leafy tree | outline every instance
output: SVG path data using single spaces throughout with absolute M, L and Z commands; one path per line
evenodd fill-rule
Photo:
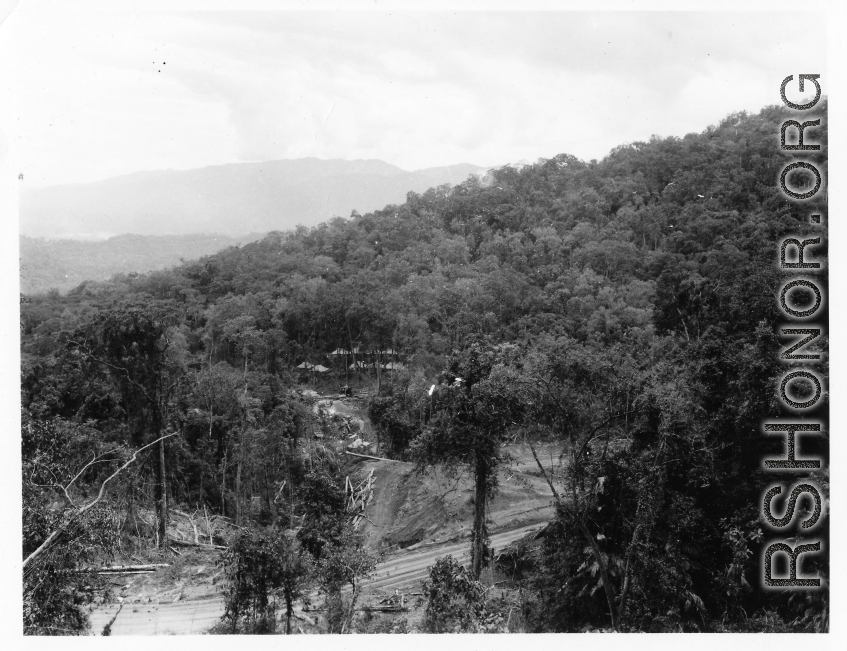
M 376 396 L 371 401 L 368 408 L 368 415 L 372 424 L 376 429 L 380 437 L 380 445 L 383 454 L 387 454 L 405 459 L 410 443 L 420 434 L 421 426 L 418 420 L 404 403 L 405 396 L 398 398 L 391 396 L 380 397 Z
M 503 460 L 502 443 L 524 407 L 519 395 L 510 389 L 509 376 L 503 372 L 503 362 L 518 351 L 513 347 L 505 345 L 494 346 L 477 343 L 453 356 L 444 375 L 445 383 L 433 400 L 433 417 L 422 434 L 415 439 L 412 452 L 420 470 L 433 463 L 443 463 L 450 467 L 466 466 L 472 474 L 474 483 L 474 517 L 472 531 L 472 575 L 478 580 L 487 555 L 486 507 L 497 486 L 496 469 Z
M 291 532 L 280 529 L 272 529 L 264 533 L 247 530 L 241 534 L 229 548 L 220 562 L 224 568 L 227 584 L 225 591 L 225 612 L 222 619 L 232 633 L 272 633 L 276 631 L 277 612 L 282 605 L 285 610 L 285 633 L 290 634 L 294 603 L 303 596 L 312 576 L 313 566 L 309 556 L 297 544 Z
M 361 535 L 351 530 L 348 524 L 342 537 L 336 542 L 325 546 L 321 551 L 321 556 L 317 563 L 317 572 L 321 590 L 326 594 L 328 633 L 344 633 L 350 630 L 355 612 L 355 606 L 361 591 L 361 581 L 373 573 L 378 561 L 378 556 L 365 548 Z M 350 586 L 349 598 L 345 604 L 342 593 L 342 588 Z

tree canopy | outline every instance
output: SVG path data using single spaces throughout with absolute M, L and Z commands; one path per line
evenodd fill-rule
M 335 383 L 379 384 L 369 412 L 390 456 L 427 463 L 464 464 L 479 479 L 473 580 L 483 557 L 485 496 L 491 496 L 504 439 L 513 433 L 559 443 L 566 470 L 548 478 L 560 502 L 528 581 L 525 620 L 532 631 L 572 631 L 612 625 L 623 630 L 768 630 L 769 612 L 794 631 L 825 628 L 827 590 L 814 593 L 808 602 L 751 588 L 762 542 L 756 503 L 767 480 L 760 459 L 769 450 L 779 456 L 780 442 L 762 435 L 761 420 L 781 414 L 774 381 L 784 370 L 777 353 L 788 343 L 779 331 L 777 242 L 816 233 L 807 215 L 827 212 L 818 197 L 802 206 L 786 200 L 776 183 L 785 160 L 778 147 L 780 125 L 790 112 L 770 106 L 756 114 L 736 113 L 700 133 L 624 144 L 599 161 L 586 162 L 564 154 L 518 168 L 507 166 L 456 185 L 409 193 L 404 203 L 278 234 L 162 271 L 83 283 L 67 293 L 25 296 L 21 306 L 23 408 L 32 422 L 84 429 L 89 439 L 136 446 L 151 439 L 140 431 L 138 389 L 156 393 L 161 431 L 181 432 L 163 448 L 162 485 L 173 503 L 200 501 L 231 514 L 248 512 L 245 495 L 262 495 L 264 520 L 284 527 L 294 514 L 308 516 L 297 538 L 317 556 L 337 548 L 339 500 L 333 459 L 315 451 L 310 462 L 295 451 L 305 431 L 319 426 L 294 390 L 303 361 L 329 367 Z M 371 378 L 357 363 L 366 351 L 405 366 Z M 45 458 L 47 442 L 25 438 L 24 459 Z M 804 453 L 827 456 L 828 434 L 804 442 Z M 823 173 L 827 163 L 822 152 L 807 152 Z M 826 123 L 813 134 L 825 146 Z M 284 480 L 287 487 L 277 503 L 273 495 Z M 824 564 L 810 562 L 807 571 L 825 570 Z M 826 484 L 826 468 L 815 479 Z

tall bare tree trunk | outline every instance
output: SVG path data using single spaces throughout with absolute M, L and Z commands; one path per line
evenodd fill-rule
M 485 525 L 485 513 L 487 490 L 488 465 L 485 460 L 478 458 L 475 467 L 474 518 L 473 522 L 471 558 L 473 579 L 479 580 L 481 574 L 485 551 L 486 530 Z
M 239 456 L 237 465 L 235 490 L 236 508 L 236 523 L 239 527 L 243 525 L 243 515 L 242 490 L 241 486 L 242 482 L 242 469 L 244 461 L 245 428 L 242 428 L 239 447 Z
M 626 614 L 626 608 L 628 593 L 630 582 L 630 567 L 631 561 L 642 527 L 639 523 L 635 528 L 629 548 L 627 552 L 624 569 L 623 582 L 620 599 L 618 607 L 618 617 L 619 621 L 625 620 Z
M 165 457 L 165 440 L 160 440 L 158 444 L 157 487 L 156 493 L 157 501 L 157 522 L 158 546 L 163 548 L 166 544 L 166 538 L 168 518 L 167 487 Z
M 226 477 L 227 459 L 228 451 L 227 446 L 225 441 L 224 448 L 224 452 L 222 464 L 221 493 L 221 515 L 226 516 L 225 489 L 226 491 Z
M 353 366 L 357 373 L 357 375 L 359 370 L 356 359 L 355 350 L 352 337 L 352 333 L 350 325 L 349 320 L 345 319 L 346 324 L 348 333 L 348 339 L 350 348 L 350 352 L 352 359 Z
M 360 588 L 358 583 L 355 578 L 351 581 L 352 591 L 351 602 L 340 632 L 343 634 L 351 626 L 353 618 L 355 614 L 355 605 L 360 592 Z
M 243 407 L 244 411 L 244 423 L 241 429 L 239 447 L 239 455 L 237 464 L 235 490 L 236 514 L 236 524 L 239 526 L 243 525 L 243 509 L 244 511 L 242 496 L 242 472 L 245 456 L 245 442 L 248 417 L 246 400 L 248 395 L 247 373 L 248 369 L 248 359 L 245 351 L 244 362 L 244 395 L 245 403 Z
M 285 589 L 284 592 L 284 598 L 286 606 L 286 626 L 285 631 L 286 635 L 291 635 L 291 621 L 293 614 L 293 600 L 291 594 L 289 590 Z
M 157 447 L 157 458 L 154 464 L 155 472 L 155 488 L 154 493 L 156 508 L 156 519 L 157 547 L 161 548 L 166 546 L 167 523 L 168 515 L 167 497 L 165 451 L 165 444 L 164 439 L 160 439 L 163 426 L 163 411 L 159 402 L 152 407 L 156 410 L 153 415 L 155 432 L 154 440 L 159 439 Z

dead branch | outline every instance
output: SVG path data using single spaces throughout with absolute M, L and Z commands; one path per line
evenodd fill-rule
M 111 460 L 103 460 L 102 457 L 117 452 L 120 448 L 116 448 L 99 455 L 95 455 L 92 460 L 85 465 L 71 480 L 64 488 L 65 491 L 70 488 L 73 484 L 89 467 L 95 463 L 107 462 Z
M 111 636 L 111 628 L 118 616 L 122 609 L 125 604 L 121 603 L 116 613 L 106 625 L 103 630 L 102 633 L 103 636 Z
M 314 621 L 310 618 L 305 615 L 296 612 L 292 612 L 292 616 L 299 620 L 304 621 L 313 626 L 317 626 L 317 620 Z M 301 634 L 303 629 L 300 629 Z
M 281 485 L 275 497 L 274 498 L 273 503 L 277 503 L 277 501 L 282 493 L 283 490 L 286 485 L 286 480 L 283 480 Z M 204 504 L 204 508 L 205 510 L 205 506 Z
M 139 453 L 146 449 L 163 440 L 177 435 L 176 431 L 153 441 L 135 451 L 129 460 L 120 467 L 101 484 L 100 489 L 96 498 L 84 506 L 78 508 L 66 519 L 64 523 L 51 533 L 45 541 L 23 561 L 23 569 L 26 569 L 29 564 L 41 555 L 55 543 L 65 531 L 83 515 L 100 501 L 104 497 L 107 484 L 125 469 L 135 461 Z
M 214 542 L 212 529 L 211 522 L 204 502 L 204 515 L 206 520 L 207 528 L 207 533 L 209 540 L 209 544 L 213 544 Z
M 528 443 L 534 458 L 537 464 L 549 486 L 557 503 L 562 504 L 562 500 L 555 488 L 553 484 L 542 465 L 537 455 L 533 445 L 530 443 Z

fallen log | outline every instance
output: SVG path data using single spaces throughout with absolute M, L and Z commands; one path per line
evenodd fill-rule
M 295 612 L 291 614 L 297 619 L 304 621 L 313 626 L 317 626 L 317 622 L 316 620 L 314 621 L 308 617 L 304 615 Z
M 360 612 L 372 611 L 379 612 L 407 612 L 410 610 L 406 607 L 394 606 L 379 607 L 381 606 L 356 606 L 353 611 Z M 327 608 L 309 608 L 307 612 L 325 612 Z
M 82 569 L 74 570 L 74 573 L 85 573 L 94 572 L 98 574 L 132 573 L 154 572 L 161 568 L 171 566 L 168 564 L 148 564 L 144 565 L 111 566 L 109 567 Z
M 137 570 L 140 571 L 144 570 L 155 571 L 159 568 L 171 566 L 167 563 L 161 563 L 157 564 L 150 564 L 128 565 L 109 566 L 98 569 L 101 571 Z
M 395 460 L 367 455 L 345 451 L 345 454 L 356 457 L 365 458 L 374 460 L 387 461 L 393 461 L 397 462 L 399 460 Z
M 203 548 L 208 549 L 227 550 L 228 547 L 219 545 L 215 545 L 199 543 L 195 543 L 187 541 L 177 540 L 172 538 L 168 541 L 171 543 L 179 546 Z

